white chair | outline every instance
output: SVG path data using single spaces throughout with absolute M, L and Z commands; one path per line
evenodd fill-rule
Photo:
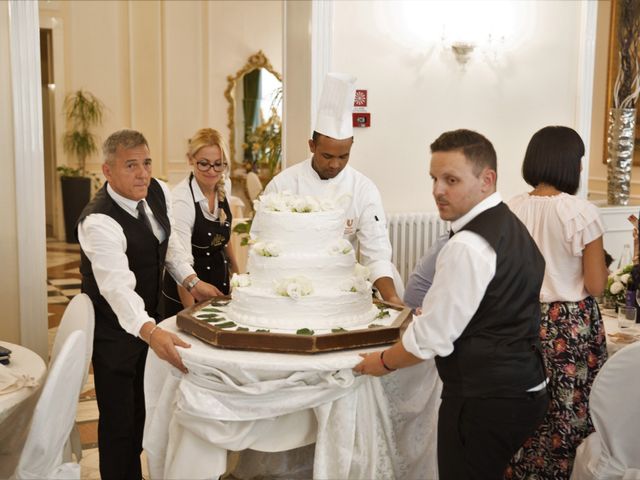
M 259 196 L 263 189 L 263 187 L 259 177 L 255 172 L 251 171 L 247 173 L 245 187 L 245 192 L 249 200 L 251 208 L 253 209 L 253 201 Z
M 95 319 L 93 305 L 89 297 L 82 293 L 75 296 L 67 306 L 57 331 L 52 349 L 50 363 L 52 364 L 59 353 L 65 341 L 73 331 L 78 330 L 85 332 L 87 345 L 82 386 L 87 381 L 92 354 Z M 65 451 L 64 453 L 65 461 L 70 461 L 72 452 L 78 461 L 82 458 L 82 447 L 79 432 L 75 423 L 69 438 L 65 445 Z
M 80 465 L 76 463 L 63 463 L 63 453 L 64 445 L 69 436 L 75 420 L 78 398 L 83 382 L 84 367 L 86 356 L 86 336 L 83 331 L 75 330 L 68 335 L 53 362 L 34 412 L 32 423 L 13 478 L 20 479 L 38 480 L 51 479 L 80 479 Z
M 590 411 L 596 431 L 585 439 L 578 448 L 571 479 L 576 480 L 640 479 L 640 443 L 637 436 L 640 431 L 640 384 L 637 380 L 640 363 L 640 342 L 621 349 L 607 361 L 594 380 L 589 401 Z

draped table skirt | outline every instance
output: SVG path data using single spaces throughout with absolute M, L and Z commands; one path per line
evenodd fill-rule
M 174 317 L 161 322 L 162 327 L 179 335 L 193 346 L 189 349 L 178 349 L 190 373 L 184 375 L 149 351 L 144 379 L 147 415 L 143 445 L 148 457 L 151 479 L 190 478 L 216 478 L 226 471 L 227 450 L 237 451 L 249 448 L 269 452 L 286 450 L 314 443 L 313 478 L 388 479 L 436 479 L 436 430 L 441 384 L 433 361 L 425 362 L 381 378 L 354 375 L 351 369 L 359 362 L 362 349 L 309 355 L 251 352 L 217 349 L 177 330 Z

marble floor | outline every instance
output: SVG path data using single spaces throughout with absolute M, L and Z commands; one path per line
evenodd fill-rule
M 80 292 L 80 251 L 78 245 L 54 241 L 47 241 L 47 283 L 49 342 L 50 349 L 59 324 L 65 309 L 71 298 Z M 91 371 L 89 377 L 80 394 L 76 419 L 83 449 L 81 462 L 81 479 L 86 480 L 99 480 L 97 430 L 98 413 L 93 382 L 93 375 Z M 146 469 L 146 462 L 143 457 L 143 472 L 144 478 L 149 478 Z

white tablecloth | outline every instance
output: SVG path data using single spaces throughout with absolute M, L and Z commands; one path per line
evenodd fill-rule
M 22 346 L 0 340 L 0 345 L 11 350 L 10 364 L 5 367 L 15 374 L 24 374 L 33 379 L 35 386 L 31 387 L 23 387 L 10 393 L 0 395 L 0 478 L 8 478 L 13 472 L 19 459 L 20 452 L 25 441 L 33 411 L 37 402 L 38 394 L 46 372 L 45 362 L 34 352 Z
M 617 315 L 615 310 L 601 308 L 601 313 L 604 324 L 607 344 L 607 350 L 610 356 L 630 343 L 621 340 L 615 336 L 618 333 L 624 333 L 637 336 L 640 338 L 640 326 L 638 323 L 633 327 L 621 329 L 618 326 Z
M 253 449 L 267 451 L 286 450 L 315 441 L 314 478 L 393 479 L 436 479 L 436 428 L 441 384 L 433 362 L 426 362 L 381 378 L 354 375 L 351 368 L 359 362 L 358 351 L 305 355 L 251 352 L 217 349 L 181 332 L 180 336 L 193 345 L 191 349 L 179 350 L 190 373 L 183 375 L 149 352 L 145 376 L 147 418 L 143 443 L 148 457 L 150 474 L 153 479 L 178 478 L 216 478 L 225 471 L 227 450 Z M 163 328 L 177 332 L 173 318 L 162 322 Z

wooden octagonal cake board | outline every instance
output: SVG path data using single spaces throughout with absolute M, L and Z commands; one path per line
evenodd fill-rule
M 297 332 L 280 330 L 276 331 L 263 330 L 239 325 L 227 319 L 225 312 L 230 296 L 222 296 L 197 304 L 178 313 L 176 323 L 179 328 L 205 342 L 220 348 L 287 353 L 318 353 L 339 350 L 359 348 L 396 342 L 412 318 L 410 309 L 385 302 L 374 301 L 380 313 L 366 325 L 356 328 L 314 332 L 304 328 Z M 301 327 L 305 320 L 301 319 Z

